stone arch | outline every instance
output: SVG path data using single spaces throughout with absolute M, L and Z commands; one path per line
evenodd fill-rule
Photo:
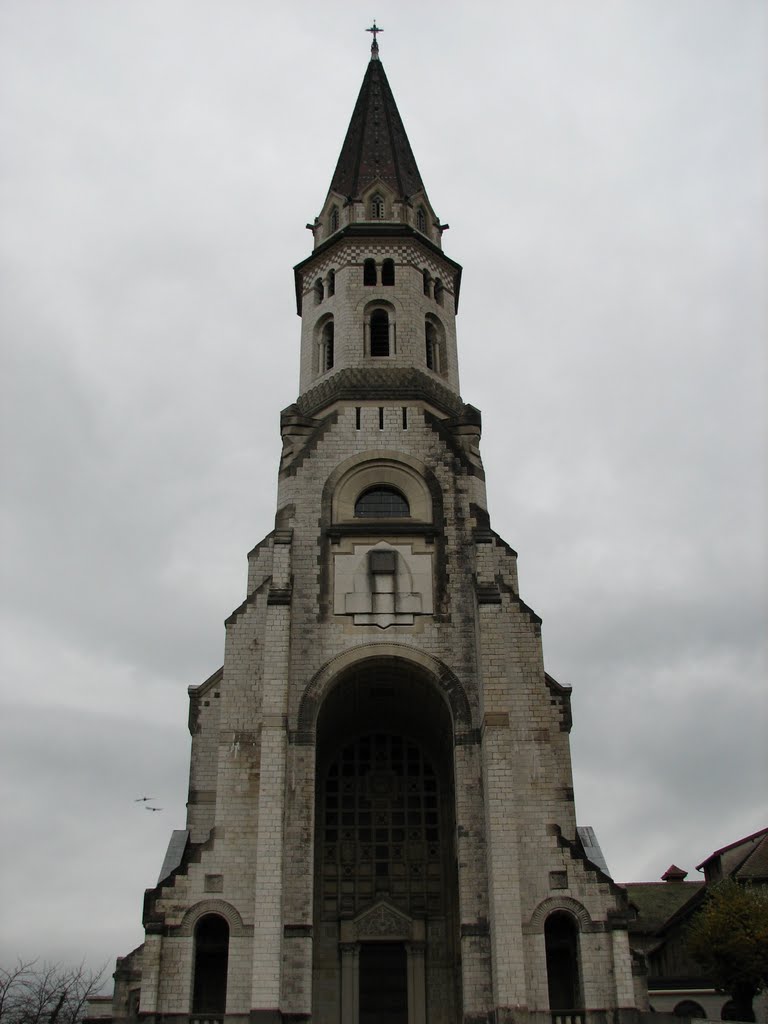
M 190 907 L 186 912 L 178 928 L 178 936 L 192 937 L 196 923 L 199 919 L 208 914 L 215 914 L 220 916 L 228 922 L 231 937 L 240 937 L 248 934 L 248 930 L 244 924 L 241 915 L 233 905 L 223 900 L 203 900 Z
M 399 468 L 403 476 L 399 482 L 393 478 L 387 481 L 400 487 L 408 499 L 412 518 L 432 522 L 442 523 L 443 510 L 442 489 L 434 473 L 422 462 L 402 452 L 386 449 L 362 451 L 340 463 L 329 475 L 324 486 L 322 498 L 323 518 L 327 524 L 337 521 L 339 495 L 348 481 L 360 473 L 360 490 L 364 489 L 364 474 L 367 469 L 377 467 L 389 467 L 393 472 Z M 424 492 L 419 500 L 415 490 L 417 486 Z
M 422 475 L 400 461 L 378 457 L 374 457 L 352 467 L 340 477 L 331 495 L 331 517 L 333 522 L 348 521 L 355 517 L 355 504 L 361 494 L 377 485 L 395 488 L 403 495 L 409 507 L 409 519 L 424 523 L 433 522 L 433 506 L 431 495 Z
M 341 678 L 351 669 L 375 660 L 390 659 L 421 669 L 427 678 L 431 680 L 447 705 L 453 722 L 454 739 L 469 732 L 472 727 L 472 717 L 470 705 L 465 690 L 457 676 L 440 660 L 422 651 L 404 644 L 394 643 L 372 642 L 355 647 L 332 658 L 316 673 L 307 685 L 300 700 L 297 716 L 297 738 L 306 742 L 313 742 L 318 714 L 324 700 Z
M 595 924 L 584 905 L 572 897 L 564 896 L 560 897 L 549 897 L 544 900 L 536 907 L 531 916 L 528 930 L 535 932 L 543 932 L 546 919 L 553 913 L 558 911 L 570 913 L 576 920 L 580 931 L 586 932 L 595 930 Z

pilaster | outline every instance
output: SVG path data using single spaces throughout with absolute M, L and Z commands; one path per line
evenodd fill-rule
M 283 928 L 282 920 L 285 780 L 287 737 L 287 698 L 290 643 L 290 556 L 292 535 L 290 531 L 275 531 L 274 539 L 272 580 L 268 596 L 264 648 L 263 718 L 262 725 L 254 903 L 254 939 L 252 977 L 252 1005 L 255 1010 L 277 1010 L 280 1002 Z

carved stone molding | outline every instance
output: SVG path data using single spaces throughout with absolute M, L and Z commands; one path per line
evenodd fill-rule
M 410 936 L 411 928 L 411 922 L 392 908 L 380 903 L 357 923 L 357 935 L 358 939 L 365 937 L 388 938 L 404 938 Z

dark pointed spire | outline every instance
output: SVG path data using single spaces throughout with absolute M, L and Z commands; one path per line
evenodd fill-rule
M 372 53 L 330 186 L 331 191 L 346 197 L 359 197 L 377 178 L 390 187 L 398 198 L 403 198 L 424 191 L 424 186 L 390 87 L 378 55 L 376 32 L 382 31 L 374 23 Z

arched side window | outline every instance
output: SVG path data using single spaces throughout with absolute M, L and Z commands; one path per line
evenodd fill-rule
M 355 503 L 354 514 L 356 518 L 397 518 L 410 516 L 410 510 L 408 502 L 403 494 L 394 487 L 381 485 L 377 485 L 364 490 Z
M 393 259 L 384 259 L 382 267 L 382 286 L 394 286 L 395 282 L 395 265 Z
M 338 230 L 340 222 L 339 211 L 338 207 L 334 205 L 331 210 L 330 217 L 330 231 L 334 232 Z
M 687 1018 L 706 1018 L 705 1010 L 696 1002 L 692 1000 L 683 1000 L 674 1007 L 673 1013 L 676 1017 Z
M 330 370 L 334 364 L 334 324 L 333 320 L 328 320 L 323 327 L 321 338 L 321 351 L 320 364 L 321 372 Z
M 376 309 L 371 313 L 370 320 L 370 355 L 373 357 L 386 357 L 390 355 L 389 325 L 389 316 L 385 309 Z
M 335 292 L 335 269 L 330 269 L 328 273 L 327 280 L 327 291 L 328 297 L 334 296 Z
M 420 206 L 417 211 L 416 218 L 416 226 L 418 230 L 422 232 L 426 232 L 426 215 L 423 207 Z
M 375 193 L 370 200 L 370 215 L 371 219 L 384 219 L 385 213 L 385 206 L 383 197 L 379 193 Z
M 736 1003 L 733 999 L 729 999 L 723 1005 L 720 1016 L 721 1020 L 728 1021 L 738 1020 L 740 1016 L 740 1013 Z M 702 1010 L 701 1016 L 704 1017 L 705 1015 Z M 677 1007 L 674 1012 L 677 1013 Z
M 425 296 L 430 296 L 431 288 L 430 289 L 431 280 L 429 272 L 425 267 L 422 272 L 423 288 L 423 292 Z
M 314 285 L 314 292 L 315 304 L 319 304 L 323 301 L 324 295 L 324 287 L 323 282 L 321 278 L 317 278 Z
M 439 351 L 438 346 L 437 331 L 434 324 L 427 320 L 425 323 L 425 355 L 427 368 L 434 371 L 438 370 L 439 366 Z
M 197 921 L 194 934 L 194 969 L 192 1013 L 203 1015 L 223 1015 L 226 1011 L 227 973 L 228 967 L 229 926 L 226 920 L 217 914 L 206 914 Z
M 565 911 L 556 911 L 547 917 L 544 930 L 545 934 L 546 962 L 550 1007 L 551 1011 L 573 1010 L 581 1008 L 581 992 L 579 958 L 578 926 L 574 918 Z
M 434 282 L 434 299 L 438 304 L 442 305 L 443 301 L 443 294 L 444 290 L 442 282 L 439 278 L 436 278 Z
M 371 258 L 369 258 L 364 261 L 363 268 L 363 284 L 366 286 L 375 286 L 377 283 L 377 272 L 375 260 Z

